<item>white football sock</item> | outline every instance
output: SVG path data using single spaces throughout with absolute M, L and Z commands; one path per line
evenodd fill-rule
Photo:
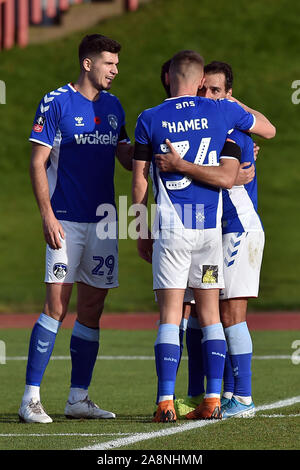
M 36 400 L 40 401 L 40 388 L 39 386 L 29 385 L 25 384 L 25 389 L 22 401 L 24 402 L 28 402 L 32 399 L 36 399 Z
M 89 392 L 85 389 L 72 387 L 70 389 L 68 401 L 72 404 L 85 399 L 87 397 L 88 393 Z
M 252 402 L 252 398 L 251 396 L 249 397 L 233 395 L 236 400 L 240 403 L 241 403 L 245 405 L 250 405 Z

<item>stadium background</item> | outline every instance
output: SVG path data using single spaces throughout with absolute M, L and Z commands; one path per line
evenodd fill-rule
M 299 369 L 300 365 L 299 310 L 299 166 L 298 159 L 300 106 L 292 102 L 292 94 L 298 103 L 299 92 L 291 86 L 300 78 L 298 57 L 300 22 L 300 4 L 295 0 L 214 0 L 141 0 L 128 12 L 126 0 L 41 0 L 42 5 L 51 8 L 42 12 L 42 23 L 31 25 L 20 37 L 13 28 L 4 42 L 4 2 L 15 5 L 37 4 L 39 0 L 0 0 L 0 85 L 6 84 L 6 104 L 0 104 L 0 376 L 1 380 L 0 411 L 0 450 L 93 449 L 98 452 L 104 449 L 157 450 L 272 450 L 281 452 L 247 455 L 247 462 L 265 459 L 286 462 L 295 455 L 282 452 L 286 450 L 299 450 Z M 249 326 L 254 346 L 253 369 L 253 395 L 257 409 L 256 418 L 252 420 L 230 420 L 190 423 L 180 421 L 173 425 L 151 423 L 156 393 L 155 367 L 153 349 L 158 316 L 133 313 L 158 311 L 153 299 L 151 268 L 137 256 L 135 240 L 120 240 L 120 287 L 109 294 L 102 322 L 101 349 L 89 394 L 103 409 L 114 409 L 118 419 L 100 422 L 66 420 L 63 414 L 70 376 L 69 339 L 75 316 L 69 314 L 58 337 L 52 357 L 43 380 L 42 401 L 54 421 L 53 425 L 19 425 L 17 412 L 23 391 L 29 340 L 31 329 L 44 301 L 44 243 L 40 218 L 29 180 L 30 145 L 28 138 L 37 104 L 44 94 L 78 77 L 77 46 L 84 34 L 98 32 L 116 38 L 122 45 L 119 74 L 111 89 L 123 103 L 127 116 L 127 129 L 133 141 L 136 117 L 145 108 L 158 104 L 165 98 L 159 76 L 162 63 L 180 49 L 197 49 L 208 62 L 215 59 L 231 63 L 235 74 L 234 92 L 236 97 L 267 115 L 277 128 L 276 139 L 269 141 L 257 139 L 261 147 L 258 162 L 259 206 L 266 233 L 266 245 L 262 270 L 260 298 L 250 302 Z M 116 164 L 116 196 L 127 195 L 130 202 L 131 175 Z M 176 394 L 183 397 L 186 392 L 187 376 L 186 350 L 176 380 Z M 59 19 L 55 14 L 57 3 L 71 6 Z M 9 458 L 26 459 L 25 453 L 10 453 Z M 231 464 L 236 459 L 240 461 L 241 453 L 230 453 Z M 224 455 L 213 453 L 210 458 L 224 462 Z M 32 465 L 34 455 L 30 452 L 27 457 Z M 75 311 L 75 301 L 72 297 L 71 310 Z M 263 315 L 257 315 L 257 311 L 268 311 Z M 16 25 L 10 17 L 10 28 Z M 120 316 L 109 312 L 124 312 Z M 14 316 L 14 312 L 27 314 Z
M 77 45 L 85 33 L 99 32 L 114 38 L 122 44 L 119 72 L 111 91 L 120 98 L 127 114 L 127 131 L 133 141 L 136 117 L 143 109 L 156 105 L 164 99 L 164 92 L 160 83 L 160 70 L 162 63 L 180 49 L 197 49 L 207 62 L 215 59 L 230 62 L 234 72 L 234 95 L 252 107 L 262 111 L 277 127 L 277 137 L 270 141 L 256 140 L 261 147 L 257 164 L 259 191 L 259 209 L 266 232 L 266 243 L 261 276 L 260 298 L 250 302 L 250 310 L 299 310 L 299 188 L 300 178 L 298 158 L 300 106 L 292 103 L 292 83 L 300 78 L 297 58 L 299 39 L 300 6 L 296 1 L 276 0 L 232 1 L 216 0 L 213 5 L 207 0 L 153 0 L 140 2 L 139 9 L 116 11 L 116 15 L 88 28 L 72 32 L 54 19 L 43 17 L 44 24 L 29 26 L 27 47 L 11 44 L 0 52 L 0 78 L 6 84 L 6 104 L 0 104 L 1 139 L 0 174 L 0 242 L 1 252 L 0 275 L 0 312 L 39 312 L 44 298 L 44 245 L 40 218 L 32 192 L 28 173 L 30 154 L 28 139 L 33 117 L 40 98 L 47 92 L 78 78 Z M 153 297 L 151 267 L 137 256 L 135 240 L 120 240 L 120 287 L 109 294 L 106 304 L 106 312 L 148 312 L 157 310 Z M 120 7 L 120 2 L 100 2 L 72 5 L 63 17 L 73 13 L 73 28 L 78 30 L 92 8 L 112 8 L 113 3 Z M 130 204 L 131 176 L 117 164 L 116 175 L 116 201 L 120 195 L 127 195 Z M 76 307 L 72 296 L 71 310 Z M 51 39 L 55 29 L 57 39 Z M 106 16 L 115 15 L 111 10 Z M 1 37 L 3 47 L 3 27 Z

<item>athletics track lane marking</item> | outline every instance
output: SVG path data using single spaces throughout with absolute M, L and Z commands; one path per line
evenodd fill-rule
M 221 422 L 221 420 L 213 420 L 211 421 L 195 421 L 180 425 L 170 429 L 170 428 L 158 431 L 153 431 L 148 433 L 144 433 L 134 434 L 128 437 L 121 438 L 103 443 L 96 444 L 91 446 L 84 447 L 76 450 L 107 450 L 114 449 L 127 446 L 135 443 L 151 439 L 163 437 L 179 433 L 188 431 Z M 300 396 L 299 396 L 288 399 L 279 401 L 269 404 L 256 407 L 256 411 L 262 411 L 284 407 L 293 405 L 300 402 Z

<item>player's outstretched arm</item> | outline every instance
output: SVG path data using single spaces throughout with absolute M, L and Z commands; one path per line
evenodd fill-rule
M 230 99 L 234 101 L 240 105 L 244 110 L 254 115 L 255 119 L 255 122 L 251 129 L 249 129 L 250 132 L 258 135 L 261 137 L 268 139 L 274 138 L 276 134 L 276 129 L 274 125 L 261 113 L 249 107 L 235 98 L 231 96 Z
M 132 200 L 133 204 L 142 204 L 147 206 L 148 198 L 148 178 L 150 166 L 150 162 L 141 160 L 133 160 L 133 164 L 132 187 Z
M 187 161 L 181 158 L 172 145 L 170 141 L 166 138 L 166 143 L 170 149 L 169 153 L 155 155 L 155 163 L 161 171 L 168 172 L 178 172 L 184 174 L 189 177 L 200 182 L 221 188 L 230 189 L 235 183 L 239 167 L 239 160 L 236 158 L 221 158 L 219 166 L 201 166 Z
M 130 171 L 132 171 L 132 161 L 134 150 L 134 146 L 128 143 L 122 142 L 121 142 L 117 144 L 116 155 L 119 161 L 124 168 Z
M 30 173 L 33 190 L 40 212 L 42 220 L 45 240 L 52 249 L 57 249 L 61 248 L 61 244 L 60 237 L 64 239 L 64 232 L 61 225 L 54 215 L 51 205 L 49 193 L 49 188 L 46 168 L 51 149 L 44 145 L 33 143 L 32 148 L 32 153 L 30 167 Z
M 150 166 L 150 162 L 142 160 L 133 160 L 133 166 L 132 189 L 132 200 L 133 204 L 138 204 L 142 206 L 147 206 L 148 198 L 148 178 Z M 150 231 L 148 229 L 148 238 L 139 237 L 137 241 L 137 247 L 139 255 L 141 258 L 150 263 L 152 262 L 152 249 L 153 241 L 151 237 Z M 147 220 L 142 221 L 139 218 L 139 223 L 144 223 L 147 227 Z M 142 232 L 146 232 L 142 230 L 137 227 L 137 231 Z

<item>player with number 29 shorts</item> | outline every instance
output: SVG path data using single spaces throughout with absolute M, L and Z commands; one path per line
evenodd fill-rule
M 99 206 L 108 204 L 115 208 L 113 179 L 115 164 L 115 154 L 117 145 L 122 141 L 129 142 L 125 129 L 125 117 L 123 109 L 118 99 L 106 91 L 102 91 L 100 99 L 96 102 L 89 101 L 69 83 L 44 97 L 38 108 L 30 140 L 49 147 L 51 151 L 47 172 L 51 202 L 54 214 L 63 227 L 65 237 L 60 239 L 62 247 L 58 250 L 52 249 L 47 244 L 45 283 L 66 283 L 82 282 L 95 287 L 104 288 L 118 287 L 118 246 L 117 233 L 112 237 L 99 237 L 97 226 L 102 221 L 99 215 Z M 101 182 L 97 175 L 101 174 Z

